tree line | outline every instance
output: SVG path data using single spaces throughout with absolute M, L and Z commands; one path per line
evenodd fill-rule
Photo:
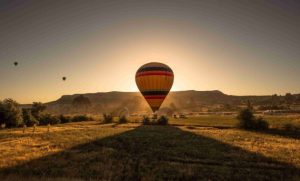
M 39 125 L 43 125 L 65 123 L 71 122 L 86 121 L 94 119 L 85 115 L 69 116 L 59 115 L 61 116 L 55 116 L 45 112 L 46 108 L 47 108 L 46 105 L 40 102 L 33 102 L 31 108 L 21 108 L 20 104 L 15 101 L 16 100 L 10 99 L 6 99 L 2 101 L 0 101 L 0 124 L 2 128 L 10 128 L 26 126 L 29 127 Z

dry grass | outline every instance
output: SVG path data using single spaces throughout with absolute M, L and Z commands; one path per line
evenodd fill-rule
M 127 126 L 119 127 L 116 129 L 114 128 L 114 124 L 100 124 L 97 122 L 80 122 L 76 123 L 67 123 L 69 124 L 51 126 L 49 134 L 47 126 L 43 126 L 37 127 L 33 134 L 33 128 L 26 128 L 25 133 L 23 133 L 23 128 L 0 130 L 0 168 L 2 168 L 16 165 L 26 161 L 34 159 L 70 148 L 74 146 L 92 141 L 96 139 L 100 139 L 109 136 L 133 129 L 129 123 Z
M 142 126 L 138 123 L 116 124 L 101 124 L 97 121 L 81 122 L 52 126 L 48 134 L 47 127 L 37 127 L 35 134 L 29 127 L 24 134 L 22 128 L 14 129 L 0 130 L 0 180 L 7 180 L 62 180 L 162 180 L 193 180 L 197 179 L 214 180 L 244 179 L 249 180 L 281 180 L 285 179 L 294 180 L 300 179 L 300 140 L 287 136 L 258 132 L 250 132 L 234 128 L 236 120 L 231 117 L 204 117 L 180 120 L 171 120 L 171 126 Z
M 299 168 L 300 168 L 300 140 L 298 139 L 288 138 L 277 135 L 266 134 L 258 132 L 252 132 L 243 130 L 233 129 L 227 129 L 205 128 L 198 128 L 191 130 L 187 127 L 183 127 L 183 130 L 188 130 L 198 135 L 205 136 L 211 138 L 230 145 L 236 146 L 242 149 L 255 153 L 260 154 L 271 159 L 293 164 Z

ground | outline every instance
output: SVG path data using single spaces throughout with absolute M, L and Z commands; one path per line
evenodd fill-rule
M 242 180 L 300 180 L 300 139 L 298 133 L 288 133 L 277 128 L 282 128 L 286 122 L 298 126 L 300 121 L 298 117 L 266 117 L 272 129 L 268 131 L 260 132 L 240 130 L 236 126 L 237 120 L 231 116 L 203 116 L 198 118 L 178 119 L 172 119 L 169 126 L 144 126 L 139 123 L 113 124 L 102 124 L 98 121 L 82 122 L 51 126 L 49 133 L 47 127 L 37 127 L 33 134 L 33 128 L 27 128 L 24 133 L 22 128 L 0 130 L 0 180 L 38 180 L 42 179 L 51 180 L 185 180 Z

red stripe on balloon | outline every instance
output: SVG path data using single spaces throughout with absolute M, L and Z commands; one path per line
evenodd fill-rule
M 162 96 L 158 95 L 159 96 L 145 96 L 145 99 L 165 99 L 166 96 Z
M 146 71 L 148 72 L 143 72 L 137 73 L 136 77 L 144 76 L 153 75 L 162 75 L 169 76 L 173 76 L 173 73 L 164 71 Z

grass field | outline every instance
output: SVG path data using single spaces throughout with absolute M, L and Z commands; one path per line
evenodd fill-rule
M 27 128 L 24 134 L 22 128 L 0 130 L 0 180 L 6 180 L 126 180 L 194 180 L 198 179 L 213 180 L 300 180 L 300 143 L 299 132 L 287 133 L 281 129 L 287 122 L 299 126 L 299 117 L 266 117 L 274 131 L 259 132 L 240 130 L 235 127 L 237 120 L 230 116 L 202 116 L 197 118 L 179 119 L 170 119 L 170 126 L 143 126 L 138 123 L 116 124 L 102 124 L 96 121 L 71 123 L 61 125 L 51 126 L 49 134 L 46 127 L 37 127 L 34 134 L 32 128 Z

